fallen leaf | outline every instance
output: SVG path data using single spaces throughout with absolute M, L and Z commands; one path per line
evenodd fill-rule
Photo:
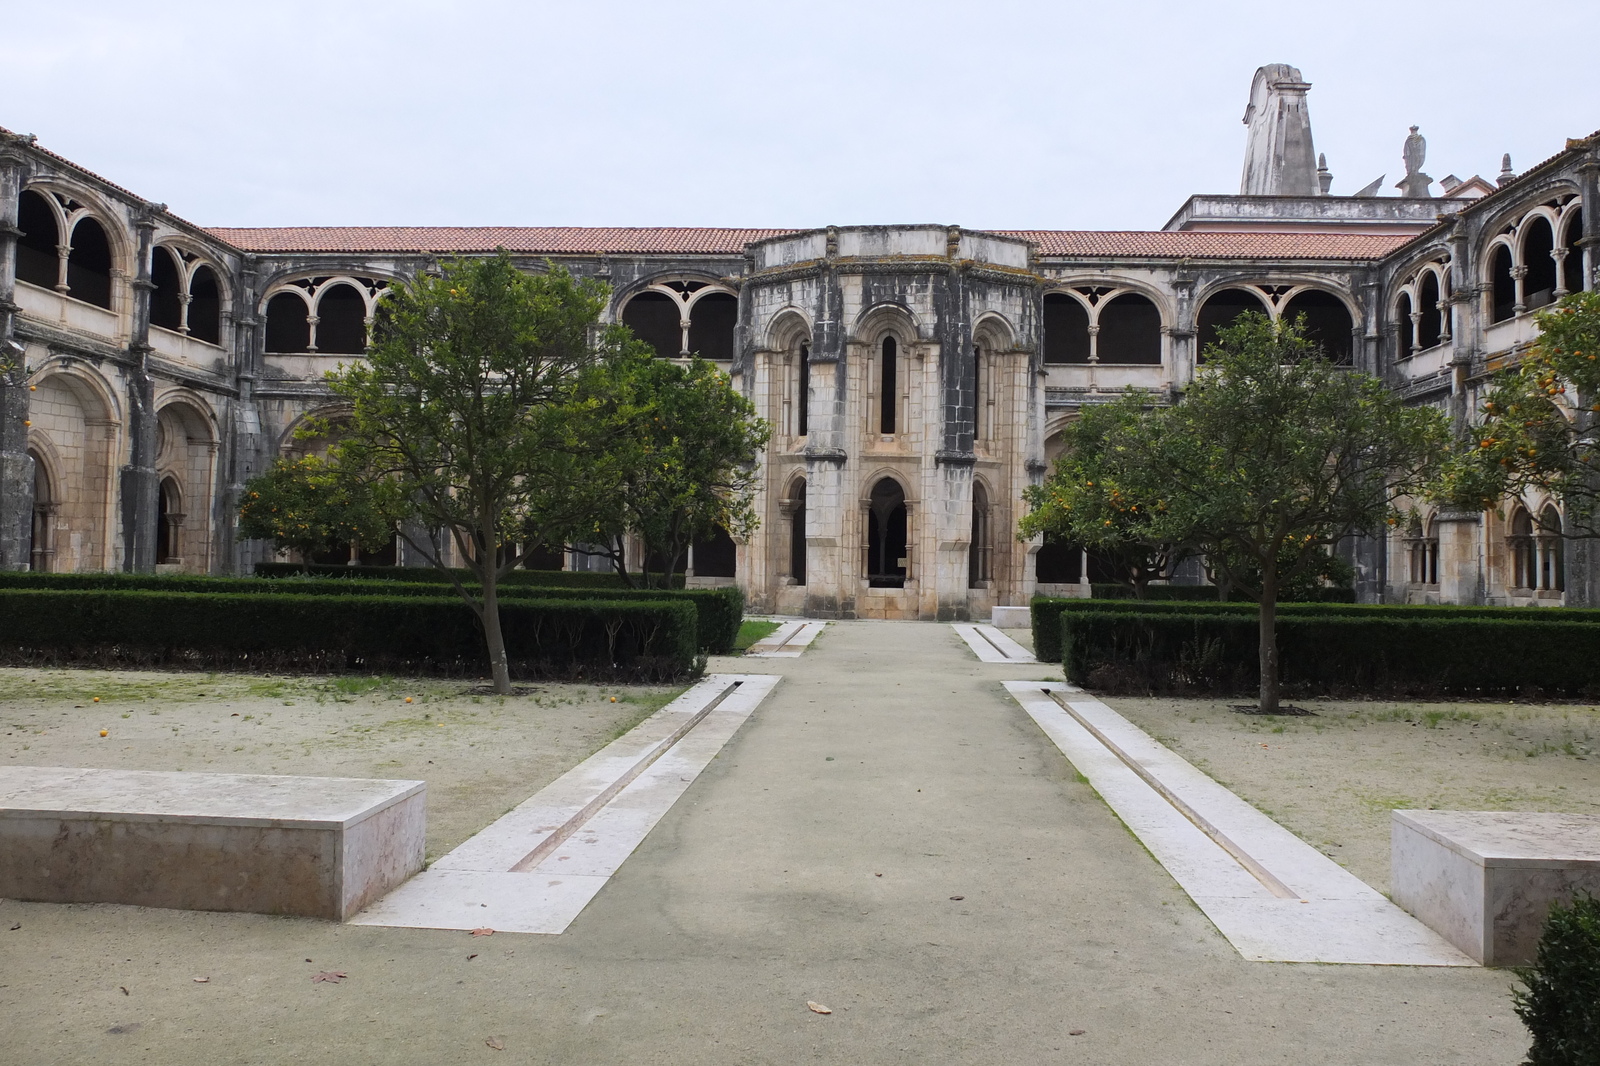
M 332 972 L 324 971 L 313 975 L 311 979 L 313 983 L 321 982 L 338 983 L 348 976 L 346 972 Z
M 875 873 L 874 877 L 880 877 L 880 878 L 884 875 L 881 873 Z
M 20 930 L 22 926 L 19 920 L 18 922 L 13 922 L 10 926 L 10 931 L 15 931 Z
M 472 929 L 470 934 L 474 937 L 484 937 L 494 935 L 494 929 L 486 927 Z
M 194 983 L 209 983 L 209 979 L 208 975 L 203 977 L 196 977 L 192 979 Z
M 126 996 L 130 995 L 128 989 L 124 986 L 119 986 L 120 991 Z
M 831 1009 L 814 1001 L 807 1001 L 807 1007 L 813 1012 L 824 1015 L 833 1013 Z
M 486 1040 L 486 1045 L 490 1048 L 499 1051 L 504 1050 L 504 1043 L 498 1038 L 491 1037 Z
M 1080 1029 L 1069 1030 L 1069 1036 L 1078 1036 L 1085 1035 L 1086 1030 Z
M 142 1023 L 134 1022 L 115 1025 L 106 1030 L 107 1034 L 120 1035 L 132 1034 L 141 1028 Z
M 478 953 L 472 953 L 467 956 L 467 960 L 469 961 L 478 957 Z
M 956 895 L 949 897 L 951 901 L 961 901 L 965 899 L 964 895 Z

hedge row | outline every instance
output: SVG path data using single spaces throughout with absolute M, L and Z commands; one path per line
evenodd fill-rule
M 1153 584 L 1146 586 L 1146 598 L 1140 602 L 1163 601 L 1203 601 L 1214 603 L 1224 602 L 1219 599 L 1219 587 L 1212 585 L 1165 585 Z M 1355 603 L 1355 590 L 1347 588 L 1319 588 L 1303 592 L 1296 602 L 1327 603 Z M 1091 586 L 1091 597 L 1096 600 L 1135 600 L 1134 590 L 1130 585 L 1115 583 L 1096 583 Z M 1235 592 L 1228 602 L 1248 602 L 1241 592 Z
M 384 671 L 482 675 L 488 670 L 484 639 L 475 615 L 443 597 L 271 595 L 208 592 L 8 590 L 0 588 L 0 659 L 16 662 L 58 662 L 309 671 Z M 690 675 L 697 667 L 696 611 L 691 603 L 669 599 L 584 601 L 519 598 L 502 605 L 501 620 L 513 676 L 524 678 L 666 680 Z
M 1550 693 L 1588 697 L 1600 691 L 1600 625 L 1550 616 L 1514 620 L 1493 617 L 1372 615 L 1294 612 L 1280 616 L 1277 629 L 1282 681 L 1286 692 L 1327 695 L 1357 693 L 1414 696 Z M 1090 611 L 1062 612 L 1062 660 L 1068 680 L 1113 692 L 1250 692 L 1258 686 L 1258 628 L 1255 618 L 1239 613 Z
M 1109 600 L 1036 597 L 1029 606 L 1036 657 L 1043 661 L 1058 661 L 1062 656 L 1061 631 L 1063 613 L 1102 612 L 1121 613 L 1238 615 L 1254 619 L 1258 616 L 1258 605 L 1250 602 L 1221 602 Z M 1277 604 L 1279 617 L 1306 615 L 1322 617 L 1335 616 L 1364 617 L 1485 619 L 1526 621 L 1551 619 L 1591 624 L 1600 623 L 1600 609 L 1430 605 L 1322 603 L 1286 602 Z
M 366 580 L 330 580 L 301 576 L 280 579 L 211 577 L 196 575 L 152 575 L 100 572 L 76 573 L 47 573 L 0 571 L 0 588 L 26 588 L 136 590 L 217 594 L 367 595 L 447 597 L 459 604 L 453 589 L 438 582 L 393 582 Z M 742 590 L 732 586 L 709 589 L 634 590 L 612 587 L 588 588 L 541 587 L 518 583 L 501 587 L 501 603 L 526 598 L 605 601 L 620 600 L 650 601 L 661 598 L 687 600 L 697 608 L 699 646 L 714 654 L 730 653 L 743 618 L 744 603 Z
M 310 577 L 330 577 L 403 582 L 448 583 L 448 578 L 433 566 L 413 567 L 263 562 L 254 565 L 255 576 L 271 578 Z M 543 587 L 603 588 L 628 588 L 628 584 L 614 571 L 594 572 L 528 570 L 514 570 L 501 581 L 506 584 L 536 585 Z M 456 568 L 454 572 L 463 583 L 475 581 L 470 571 L 464 568 Z M 684 582 L 684 574 L 675 576 L 674 586 L 682 588 Z

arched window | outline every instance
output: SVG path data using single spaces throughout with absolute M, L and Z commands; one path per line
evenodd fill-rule
M 156 246 L 152 251 L 150 279 L 153 286 L 150 296 L 150 321 L 151 325 L 174 331 L 181 330 L 183 317 L 183 298 L 180 269 L 171 251 L 163 246 Z
M 272 353 L 298 353 L 308 351 L 310 344 L 310 329 L 307 304 L 300 296 L 292 292 L 282 292 L 272 297 L 268 304 L 266 314 L 266 351 Z
M 1297 316 L 1304 316 L 1304 328 L 1306 337 L 1321 347 L 1326 357 L 1334 363 L 1347 364 L 1351 361 L 1353 324 L 1351 316 L 1343 301 L 1333 294 L 1318 290 L 1305 290 L 1292 297 L 1283 308 L 1282 318 L 1293 321 Z
M 894 336 L 885 336 L 880 345 L 879 415 L 879 432 L 885 436 L 897 433 L 898 344 Z
M 1526 222 L 1522 238 L 1522 260 L 1527 269 L 1523 281 L 1523 306 L 1529 310 L 1543 307 L 1553 302 L 1557 280 L 1555 259 L 1550 255 L 1555 243 L 1549 221 L 1542 216 L 1535 216 Z
M 1209 296 L 1201 307 L 1196 319 L 1198 350 L 1202 360 L 1206 349 L 1218 343 L 1221 329 L 1232 326 L 1240 316 L 1248 312 L 1267 314 L 1267 308 L 1255 293 L 1242 289 L 1224 289 Z
M 1412 302 L 1409 293 L 1401 293 L 1396 306 L 1396 327 L 1398 338 L 1398 358 L 1403 359 L 1408 358 L 1414 353 L 1415 324 L 1413 320 Z
M 680 303 L 666 293 L 646 291 L 633 296 L 623 308 L 622 319 L 638 339 L 650 344 L 661 358 L 676 358 L 680 356 L 683 343 Z
M 1440 344 L 1442 332 L 1442 313 L 1439 307 L 1440 294 L 1437 276 L 1432 270 L 1422 272 L 1418 301 L 1420 316 L 1417 327 L 1418 347 L 1425 350 Z
M 190 336 L 212 344 L 220 344 L 220 293 L 216 275 L 210 266 L 202 265 L 197 267 L 190 279 L 187 322 Z
M 1512 587 L 1530 589 L 1535 587 L 1537 579 L 1534 538 L 1531 517 L 1525 509 L 1519 506 L 1512 515 L 1508 545 L 1511 555 Z
M 1079 584 L 1082 579 L 1083 550 L 1081 546 L 1068 542 L 1056 534 L 1046 532 L 1042 545 L 1036 556 L 1036 579 L 1039 584 Z
M 1583 234 L 1582 225 L 1582 210 L 1578 209 L 1573 212 L 1568 222 L 1563 246 L 1567 252 L 1562 264 L 1563 283 L 1562 287 L 1567 292 L 1585 291 L 1588 287 L 1585 282 L 1583 249 L 1579 244 Z
M 1409 543 L 1410 567 L 1410 582 L 1414 584 L 1429 585 L 1438 585 L 1439 538 L 1436 518 L 1430 517 L 1425 526 L 1421 527 L 1416 530 L 1419 535 L 1413 537 Z
M 734 358 L 734 338 L 738 312 L 737 297 L 727 293 L 713 292 L 700 297 L 689 309 L 690 324 L 688 342 L 688 350 L 710 361 L 729 362 Z
M 795 435 L 803 437 L 809 434 L 809 397 L 811 385 L 810 351 L 809 343 L 802 342 L 799 347 L 797 362 L 797 374 L 795 398 Z
M 324 354 L 363 354 L 367 347 L 366 304 L 360 292 L 348 284 L 335 284 L 320 291 L 317 300 L 317 323 L 315 343 L 318 352 Z
M 28 454 L 34 461 L 33 494 L 33 507 L 30 546 L 30 568 L 37 572 L 48 572 L 54 570 L 54 521 L 56 509 L 51 480 L 47 467 L 38 453 L 30 450 Z
M 788 503 L 789 553 L 789 574 L 793 585 L 802 586 L 806 584 L 807 556 L 806 529 L 806 483 L 803 478 L 797 480 L 792 487 Z
M 1043 300 L 1043 329 L 1044 363 L 1049 364 L 1089 363 L 1090 352 L 1088 311 L 1080 301 L 1065 293 L 1047 293 Z
M 1561 591 L 1564 587 L 1564 559 L 1561 516 L 1554 506 L 1548 505 L 1541 513 L 1539 535 L 1536 545 L 1538 589 L 1548 591 Z
M 162 480 L 159 487 L 158 498 L 156 564 L 182 563 L 180 544 L 182 523 L 184 516 L 179 489 L 175 480 L 169 477 Z
M 1161 363 L 1161 327 L 1159 311 L 1151 300 L 1136 293 L 1125 293 L 1100 306 L 1097 322 L 1099 328 L 1096 340 L 1096 354 L 1098 363 L 1152 365 Z
M 109 241 L 103 226 L 94 218 L 85 216 L 79 219 L 71 234 L 67 279 L 70 296 L 107 309 L 111 307 L 111 273 L 112 261 Z
M 884 477 L 875 484 L 870 495 L 867 519 L 866 574 L 870 588 L 903 588 L 909 568 L 908 525 L 904 489 L 892 477 Z
M 19 280 L 50 289 L 56 288 L 60 282 L 60 232 L 56 214 L 43 195 L 32 191 L 23 191 L 20 196 L 18 208 L 18 226 L 23 232 L 17 243 L 16 264 L 16 275 Z
M 987 491 L 982 483 L 974 481 L 971 538 L 969 549 L 969 588 L 987 588 L 992 580 L 992 555 L 993 551 L 991 511 Z
M 1513 258 L 1510 250 L 1504 243 L 1496 246 L 1491 262 L 1492 293 L 1491 298 L 1491 322 L 1499 322 L 1512 318 L 1516 312 L 1516 286 L 1513 273 Z

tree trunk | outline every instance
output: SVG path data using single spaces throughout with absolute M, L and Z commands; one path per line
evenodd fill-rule
M 1278 586 L 1278 576 L 1274 565 L 1263 565 L 1259 611 L 1259 663 L 1260 669 L 1259 714 L 1277 714 L 1279 709 L 1279 660 L 1275 629 Z
M 498 607 L 498 569 L 491 566 L 484 566 L 482 578 L 483 612 L 482 618 L 491 668 L 494 691 L 501 695 L 509 695 L 511 691 L 508 663 Z

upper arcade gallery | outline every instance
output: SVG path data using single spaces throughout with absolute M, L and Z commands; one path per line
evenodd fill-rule
M 202 228 L 46 150 L 32 139 L 0 132 L 0 344 L 21 350 L 26 382 L 0 392 L 0 465 L 0 566 L 240 573 L 271 554 L 268 545 L 233 540 L 242 483 L 294 448 L 297 424 L 330 408 L 323 372 L 362 353 L 385 289 L 453 257 L 507 249 L 530 271 L 551 261 L 612 286 L 608 317 L 626 323 L 665 359 L 699 354 L 720 364 L 773 427 L 757 502 L 762 525 L 748 543 L 707 542 L 689 560 L 695 583 L 739 582 L 754 609 L 837 616 L 972 618 L 1044 591 L 1079 592 L 1094 568 L 1080 551 L 1014 539 L 1022 490 L 1045 475 L 1063 425 L 1083 407 L 1137 388 L 1170 403 L 1192 377 L 1202 348 L 1244 310 L 1298 318 L 1338 361 L 1380 375 L 1412 402 L 1436 404 L 1465 417 L 1485 379 L 1534 340 L 1533 313 L 1567 292 L 1593 287 L 1600 236 L 1600 138 L 1581 139 L 1524 173 L 1454 183 L 1452 197 L 1416 198 L 1268 192 L 1190 198 L 1162 231 L 971 231 L 945 225 L 845 226 L 811 230 L 685 228 Z M 1354 546 L 1361 597 L 1451 602 L 1590 602 L 1587 553 L 1524 529 L 1521 514 L 1559 515 L 1560 500 L 1526 499 L 1501 517 L 1424 513 L 1385 543 Z M 1296 70 L 1267 67 L 1253 93 L 1304 98 Z M 1247 152 L 1246 180 L 1317 186 L 1287 160 L 1273 180 Z M 1277 135 L 1252 110 L 1249 152 Z

